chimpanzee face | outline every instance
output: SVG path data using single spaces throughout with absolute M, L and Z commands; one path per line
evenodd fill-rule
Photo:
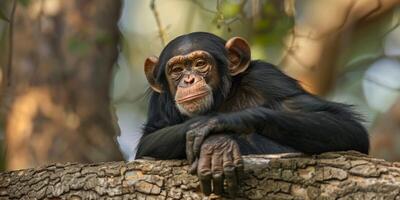
M 225 93 L 224 97 L 229 91 L 231 83 L 227 83 L 226 77 L 234 76 L 246 70 L 250 61 L 250 51 L 246 41 L 237 37 L 231 39 L 227 42 L 211 34 L 201 33 L 201 39 L 194 32 L 182 38 L 182 36 L 170 42 L 163 51 L 159 60 L 156 56 L 148 58 L 145 63 L 145 70 L 146 76 L 153 90 L 157 92 L 169 92 L 174 99 L 176 106 L 181 113 L 189 117 L 206 113 L 213 107 L 215 97 L 223 94 L 215 94 L 216 92 Z M 163 84 L 156 81 L 156 73 L 167 81 Z M 229 85 L 224 87 L 223 91 L 218 90 L 223 85 Z
M 170 92 L 174 97 L 177 107 L 181 113 L 190 116 L 200 114 L 208 111 L 213 106 L 213 89 L 218 87 L 220 80 L 215 59 L 208 52 L 201 50 L 197 50 L 184 55 L 173 56 L 167 63 L 165 73 L 168 81 Z

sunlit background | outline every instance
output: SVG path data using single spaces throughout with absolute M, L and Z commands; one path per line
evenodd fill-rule
M 147 101 L 145 94 L 148 85 L 144 76 L 143 67 L 144 60 L 149 56 L 159 54 L 165 44 L 179 35 L 197 31 L 211 32 L 225 39 L 235 36 L 245 37 L 251 45 L 252 59 L 261 59 L 279 66 L 283 71 L 299 80 L 303 87 L 309 91 L 324 98 L 354 105 L 354 109 L 364 116 L 364 125 L 368 128 L 371 138 L 371 155 L 390 160 L 400 160 L 400 8 L 398 0 L 367 0 L 363 1 L 351 0 L 247 0 L 143 0 L 139 1 L 124 0 L 118 28 L 122 34 L 120 46 L 121 51 L 113 71 L 111 91 L 112 102 L 118 121 L 120 132 L 117 141 L 126 160 L 133 160 L 136 146 L 141 135 L 141 128 L 146 119 Z M 59 0 L 45 0 L 54 3 L 43 8 L 55 11 L 64 9 L 56 6 Z M 0 23 L 0 31 L 6 27 Z

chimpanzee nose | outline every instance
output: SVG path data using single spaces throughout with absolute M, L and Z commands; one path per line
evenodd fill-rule
M 191 75 L 184 77 L 184 83 L 188 85 L 190 85 L 194 83 L 195 81 L 195 76 Z

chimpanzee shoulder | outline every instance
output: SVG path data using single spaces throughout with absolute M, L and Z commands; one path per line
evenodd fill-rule
M 301 87 L 296 80 L 283 73 L 277 66 L 260 60 L 256 60 L 251 62 L 247 70 L 243 73 L 233 78 L 231 92 L 227 101 L 227 105 L 234 104 L 234 108 L 238 110 L 263 104 L 267 104 L 270 102 L 280 101 L 294 96 L 304 94 L 306 93 Z M 251 105 L 244 106 L 246 102 Z

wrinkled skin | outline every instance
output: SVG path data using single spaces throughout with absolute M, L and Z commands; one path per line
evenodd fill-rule
M 238 144 L 227 134 L 223 134 L 223 132 L 230 131 L 234 133 L 244 133 L 249 131 L 242 127 L 226 126 L 220 121 L 218 117 L 213 117 L 209 118 L 203 117 L 198 117 L 191 120 L 193 122 L 190 126 L 189 130 L 186 134 L 186 153 L 188 162 L 192 164 L 190 171 L 190 173 L 198 175 L 200 181 L 202 192 L 207 195 L 213 193 L 218 195 L 222 195 L 224 188 L 223 184 L 225 179 L 227 186 L 227 192 L 229 196 L 234 197 L 238 186 L 238 177 L 243 171 L 243 165 L 240 150 Z M 218 134 L 219 131 L 222 134 Z
M 199 156 L 200 151 L 201 147 L 202 144 L 205 139 L 212 131 L 215 132 L 221 129 L 222 128 L 218 126 L 218 123 L 216 119 L 212 118 L 208 120 L 204 119 L 200 119 L 196 122 L 190 125 L 190 130 L 187 132 L 186 137 L 186 152 L 187 158 L 189 163 L 193 163 L 194 159 Z
M 222 195 L 224 192 L 224 179 L 227 184 L 227 192 L 229 196 L 234 197 L 238 188 L 238 178 L 243 172 L 243 162 L 238 144 L 226 134 L 213 134 L 206 138 L 201 146 L 200 155 L 192 164 L 190 171 L 190 173 L 195 174 L 199 177 L 202 192 L 206 195 L 213 193 L 217 195 Z
M 205 117 L 196 117 L 198 118 L 191 119 L 189 123 L 191 122 L 189 130 L 186 134 L 186 153 L 187 159 L 189 163 L 193 163 L 194 159 L 199 156 L 200 150 L 201 150 L 203 141 L 211 134 L 224 131 L 224 132 L 229 131 L 234 132 L 240 134 L 253 132 L 250 128 L 246 127 L 237 127 L 230 125 L 226 125 L 220 121 L 218 117 L 213 117 L 209 118 Z

